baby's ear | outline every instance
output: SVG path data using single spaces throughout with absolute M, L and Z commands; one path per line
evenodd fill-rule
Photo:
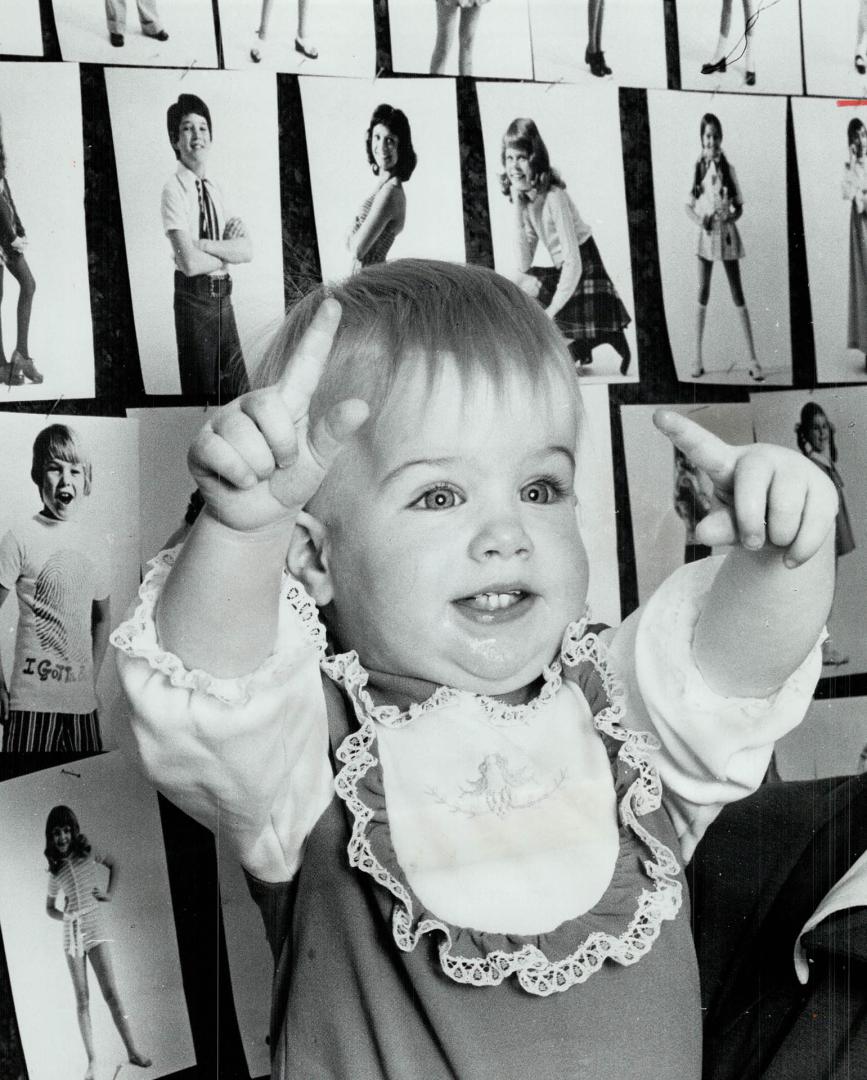
M 333 598 L 333 590 L 327 556 L 327 528 L 320 520 L 306 511 L 301 511 L 298 515 L 290 540 L 287 556 L 287 567 L 291 575 L 302 583 L 308 593 L 320 608 L 331 602 Z

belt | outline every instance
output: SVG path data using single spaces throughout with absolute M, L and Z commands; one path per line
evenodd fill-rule
M 189 295 L 214 299 L 230 298 L 232 291 L 232 278 L 228 275 L 213 276 L 205 274 L 193 276 L 187 276 L 179 271 L 175 271 L 175 290 Z

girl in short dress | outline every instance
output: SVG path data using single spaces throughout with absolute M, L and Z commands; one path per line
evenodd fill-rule
M 353 273 L 363 267 L 385 261 L 391 246 L 404 227 L 406 215 L 406 198 L 402 184 L 412 176 L 417 160 L 413 147 L 409 122 L 402 110 L 385 103 L 376 107 L 371 117 L 366 136 L 367 158 L 376 179 L 375 187 L 360 207 L 346 242 L 353 259 Z
M 43 382 L 43 376 L 37 369 L 28 351 L 28 338 L 35 282 L 24 253 L 27 243 L 25 230 L 15 206 L 6 173 L 6 156 L 2 138 L 2 125 L 0 125 L 0 302 L 3 296 L 4 266 L 19 284 L 17 311 L 17 334 L 16 345 L 11 357 L 7 362 L 0 334 L 0 381 L 12 386 L 22 385 L 27 380 L 37 384 Z
M 849 122 L 847 130 L 849 158 L 844 168 L 842 187 L 842 197 L 850 203 L 848 316 L 847 343 L 848 348 L 858 350 L 867 357 L 867 216 L 867 129 L 862 121 L 856 117 Z
M 95 1054 L 89 1005 L 87 966 L 89 961 L 131 1064 L 147 1069 L 153 1062 L 137 1049 L 115 980 L 102 905 L 111 901 L 117 882 L 117 865 L 106 853 L 94 854 L 86 837 L 81 832 L 76 815 L 68 806 L 60 805 L 50 810 L 45 827 L 45 854 L 49 868 L 46 910 L 49 917 L 63 923 L 63 946 L 75 993 L 79 1026 L 88 1061 L 83 1080 L 93 1080 L 95 1073 Z M 108 871 L 108 883 L 103 889 L 99 866 Z M 62 893 L 64 897 L 63 908 L 57 907 L 57 898 Z
M 721 261 L 725 269 L 734 303 L 739 315 L 749 354 L 749 377 L 756 382 L 764 381 L 765 376 L 756 355 L 750 316 L 743 293 L 739 261 L 746 254 L 736 224 L 743 212 L 743 199 L 734 169 L 722 151 L 722 124 L 716 115 L 708 113 L 703 116 L 700 127 L 702 153 L 695 165 L 691 192 L 686 207 L 688 217 L 698 226 L 697 249 L 699 268 L 696 357 L 691 376 L 698 379 L 706 373 L 703 363 L 703 341 L 712 274 L 714 263 Z M 728 370 L 736 366 L 733 360 Z
M 835 560 L 851 552 L 856 546 L 854 533 L 843 493 L 844 483 L 837 466 L 838 455 L 835 438 L 835 428 L 818 402 L 808 401 L 802 408 L 799 421 L 795 427 L 798 448 L 831 479 L 837 491 L 839 501 L 835 527 Z M 824 666 L 837 666 L 847 663 L 849 658 L 836 649 L 830 639 L 826 637 L 822 649 Z
M 632 321 L 605 269 L 590 228 L 581 217 L 559 174 L 551 166 L 547 148 L 533 119 L 517 117 L 509 126 L 502 140 L 500 186 L 513 205 L 513 233 L 518 274 L 515 280 L 521 289 L 538 300 L 569 341 L 573 358 L 583 366 L 593 362 L 592 352 L 596 345 L 609 343 L 621 357 L 620 373 L 626 375 L 632 354 L 623 330 Z M 549 251 L 554 267 L 534 267 L 532 261 L 539 241 Z
M 468 76 L 473 74 L 473 48 L 478 21 L 482 7 L 489 0 L 436 0 L 437 29 L 435 43 L 431 59 L 430 74 L 444 74 L 447 58 L 453 47 L 456 27 L 459 39 L 458 64 L 459 74 Z

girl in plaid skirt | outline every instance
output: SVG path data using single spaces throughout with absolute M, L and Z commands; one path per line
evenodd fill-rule
M 591 364 L 593 347 L 608 342 L 621 357 L 620 373 L 626 375 L 632 354 L 623 330 L 631 320 L 606 270 L 589 226 L 583 221 L 558 172 L 550 166 L 548 151 L 532 118 L 517 118 L 508 126 L 501 146 L 501 186 L 514 208 L 513 229 L 518 287 L 538 300 L 569 341 L 572 355 L 580 365 Z M 536 267 L 531 264 L 539 242 L 548 250 L 553 267 Z

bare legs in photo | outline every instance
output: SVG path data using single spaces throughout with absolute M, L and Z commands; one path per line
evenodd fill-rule
M 36 285 L 35 280 L 24 255 L 20 253 L 7 260 L 5 268 L 18 283 L 19 291 L 16 315 L 16 345 L 8 363 L 2 345 L 2 338 L 0 338 L 0 380 L 12 385 L 21 385 L 27 379 L 36 384 L 43 382 L 43 376 L 37 369 L 29 353 L 29 331 L 33 301 Z M 0 301 L 3 295 L 3 269 L 0 265 Z
M 308 38 L 308 28 L 309 0 L 298 0 L 296 33 L 294 43 L 295 51 L 309 59 L 318 59 L 318 51 Z M 253 44 L 250 50 L 250 57 L 253 62 L 261 62 L 264 50 L 264 44 L 267 36 L 274 0 L 262 0 L 262 4 L 258 29 L 256 30 Z
M 726 272 L 734 305 L 738 312 L 747 347 L 749 359 L 749 377 L 756 382 L 763 382 L 765 378 L 761 364 L 757 358 L 750 316 L 745 301 L 741 280 L 739 260 L 735 259 L 723 259 L 722 263 Z M 696 361 L 690 377 L 698 378 L 705 374 L 703 363 L 703 340 L 713 268 L 712 260 L 699 257 L 700 279 L 697 319 Z M 736 359 L 728 366 L 727 371 L 733 370 L 737 364 Z
M 431 58 L 430 74 L 444 74 L 448 56 L 453 48 L 456 29 L 458 33 L 458 70 L 460 75 L 470 76 L 473 72 L 473 46 L 481 8 L 477 6 L 459 8 L 445 3 L 436 3 L 437 23 L 436 38 Z
M 859 0 L 859 6 L 857 24 L 857 34 L 854 64 L 858 73 L 863 75 L 867 74 L 867 0 Z
M 730 43 L 733 0 L 722 0 L 718 42 L 712 60 L 702 65 L 701 74 L 724 73 L 731 61 L 743 55 L 746 69 L 745 76 L 745 83 L 751 86 L 756 84 L 756 75 L 752 52 L 752 37 L 754 32 L 756 16 L 755 0 L 742 0 L 744 23 L 743 50 L 738 49 L 737 45 L 732 47 Z
M 605 0 L 588 0 L 588 44 L 585 53 L 585 60 L 594 76 L 603 77 L 612 73 L 611 68 L 606 64 L 601 42 Z
M 130 1028 L 128 1018 L 124 1012 L 115 981 L 109 948 L 106 942 L 92 947 L 86 956 L 76 957 L 66 955 L 75 993 L 78 1022 L 88 1061 L 84 1080 L 95 1080 L 95 1055 L 89 1004 L 89 992 L 87 972 L 87 961 L 91 964 L 103 997 L 108 1007 L 117 1030 L 124 1044 L 130 1064 L 145 1068 L 153 1062 L 136 1048 Z

